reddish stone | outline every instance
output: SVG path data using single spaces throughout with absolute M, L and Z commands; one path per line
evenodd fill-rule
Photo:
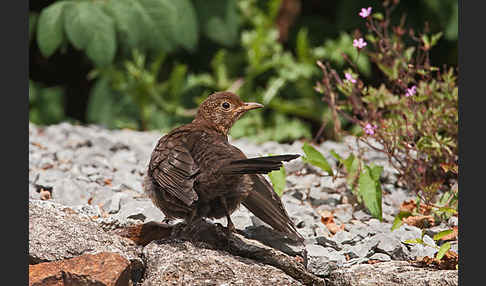
M 131 285 L 130 280 L 130 266 L 129 261 L 119 254 L 107 252 L 82 255 L 74 258 L 51 262 L 46 262 L 33 265 L 29 265 L 29 286 L 38 286 L 36 285 L 51 286 L 74 285 L 99 286 L 103 285 L 110 286 L 120 286 Z
M 116 229 L 113 233 L 130 239 L 138 245 L 142 245 L 144 246 L 148 244 L 152 241 L 167 238 L 171 235 L 171 233 L 173 226 L 155 222 L 151 221 L 146 223 L 119 229 Z

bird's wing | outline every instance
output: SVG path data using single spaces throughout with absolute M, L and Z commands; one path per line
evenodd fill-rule
M 298 232 L 294 223 L 289 217 L 287 212 L 284 207 L 280 198 L 275 192 L 270 183 L 261 175 L 257 174 L 249 175 L 253 183 L 253 188 L 249 193 L 248 197 L 242 202 L 245 207 L 263 221 L 277 230 L 290 235 L 299 241 L 303 241 L 304 239 Z
M 152 172 L 152 176 L 159 186 L 189 206 L 199 198 L 193 187 L 195 178 L 199 171 L 193 158 L 188 150 L 182 145 L 176 145 L 172 144 L 167 144 L 163 147 L 158 149 L 152 153 L 150 164 L 150 171 Z
M 262 157 L 246 159 L 234 160 L 230 161 L 226 164 L 222 166 L 220 170 L 222 174 L 266 174 L 270 172 L 275 170 L 279 170 L 282 166 L 282 161 L 289 161 L 293 159 L 297 158 L 301 155 L 290 154 L 292 155 L 283 155 Z

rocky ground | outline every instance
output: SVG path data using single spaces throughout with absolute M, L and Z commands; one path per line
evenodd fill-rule
M 415 196 L 395 183 L 395 174 L 382 154 L 371 151 L 365 155 L 376 164 L 384 166 L 383 205 L 383 221 L 372 218 L 356 201 L 342 180 L 333 180 L 318 169 L 305 163 L 299 158 L 286 164 L 287 186 L 282 198 L 289 214 L 306 240 L 305 247 L 293 245 L 267 229 L 262 222 L 242 207 L 232 215 L 236 228 L 242 230 L 242 236 L 238 235 L 223 248 L 213 247 L 210 242 L 195 243 L 174 239 L 156 240 L 144 245 L 138 245 L 131 240 L 116 234 L 116 230 L 153 221 L 160 222 L 164 217 L 143 192 L 142 183 L 150 154 L 161 134 L 157 132 L 139 132 L 128 130 L 108 130 L 95 126 L 75 126 L 65 123 L 43 128 L 29 124 L 29 276 L 31 285 L 43 285 L 49 281 L 81 281 L 86 285 L 313 285 L 458 285 L 457 270 L 439 270 L 417 266 L 409 262 L 425 256 L 433 257 L 438 250 L 436 243 L 432 238 L 434 234 L 457 225 L 457 217 L 427 230 L 423 238 L 428 245 L 406 244 L 405 240 L 421 237 L 422 230 L 414 226 L 404 225 L 393 231 L 389 230 L 401 204 Z M 250 157 L 269 154 L 295 153 L 303 154 L 301 141 L 290 145 L 271 142 L 257 145 L 245 140 L 231 140 Z M 326 142 L 317 147 L 331 163 L 335 160 L 328 153 L 331 148 L 344 157 L 355 145 L 353 138 L 346 138 L 344 143 Z M 339 230 L 329 228 L 323 223 L 323 216 L 330 216 Z M 457 253 L 457 240 L 453 240 L 451 249 Z M 217 221 L 226 226 L 225 218 Z M 302 256 L 305 264 L 297 263 Z

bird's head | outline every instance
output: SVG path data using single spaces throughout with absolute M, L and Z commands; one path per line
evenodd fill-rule
M 211 127 L 226 135 L 227 135 L 233 124 L 245 113 L 250 110 L 263 107 L 262 104 L 250 102 L 248 103 L 243 102 L 236 94 L 229 92 L 218 92 L 210 95 L 206 100 L 202 102 L 198 109 L 194 122 L 202 123 Z

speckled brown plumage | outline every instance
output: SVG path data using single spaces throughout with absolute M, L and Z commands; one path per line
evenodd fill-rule
M 258 217 L 276 229 L 289 235 L 294 238 L 302 239 L 288 215 L 280 199 L 271 186 L 262 175 L 278 169 L 282 166 L 282 161 L 288 161 L 297 158 L 299 155 L 287 155 L 263 157 L 248 159 L 243 152 L 228 142 L 227 135 L 233 123 L 248 110 L 264 107 L 256 103 L 245 103 L 235 94 L 228 92 L 221 92 L 210 95 L 200 106 L 195 119 L 190 123 L 173 130 L 161 138 L 153 151 L 144 183 L 145 191 L 156 205 L 169 218 L 183 218 L 189 226 L 198 219 L 227 217 L 228 223 L 228 230 L 235 230 L 230 215 L 242 204 Z

